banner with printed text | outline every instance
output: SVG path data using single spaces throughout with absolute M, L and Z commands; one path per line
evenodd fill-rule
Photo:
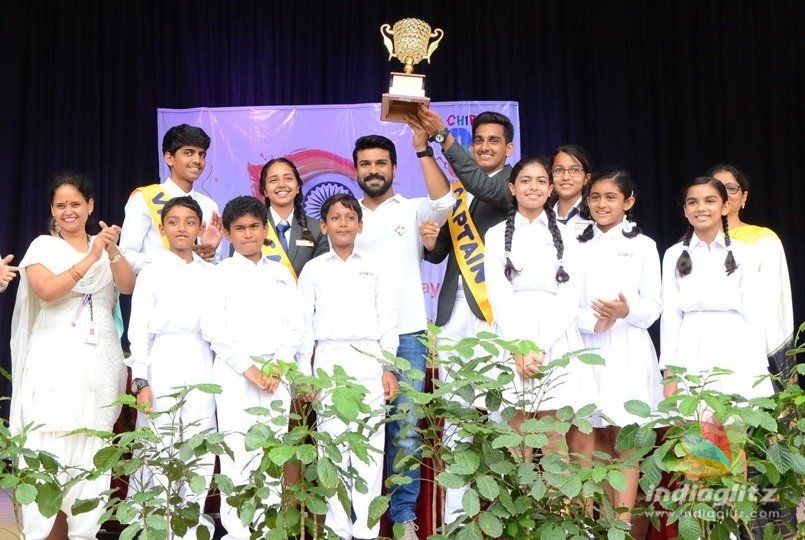
M 206 108 L 184 109 L 158 109 L 158 148 L 161 176 L 165 180 L 170 174 L 161 154 L 161 139 L 169 127 L 184 123 L 202 127 L 212 139 L 204 172 L 196 182 L 195 188 L 213 198 L 221 208 L 234 197 L 251 193 L 259 198 L 259 171 L 269 159 L 283 156 L 294 162 L 302 177 L 305 209 L 309 215 L 317 217 L 322 201 L 336 192 L 350 192 L 360 199 L 362 193 L 357 183 L 352 158 L 353 143 L 358 137 L 369 134 L 381 134 L 392 140 L 397 148 L 398 166 L 393 185 L 395 192 L 407 197 L 421 197 L 427 194 L 421 175 L 421 168 L 411 145 L 411 132 L 407 125 L 380 121 L 380 104 Z M 515 128 L 514 155 L 509 159 L 512 164 L 519 159 L 519 112 L 517 103 L 506 101 L 470 101 L 466 102 L 432 102 L 430 107 L 439 113 L 458 142 L 469 149 L 472 141 L 471 124 L 475 116 L 484 111 L 500 112 L 510 118 Z M 435 317 L 435 306 L 441 284 L 444 266 L 424 263 L 422 275 L 429 317 Z M 456 178 L 439 149 L 435 148 L 436 158 L 450 181 Z

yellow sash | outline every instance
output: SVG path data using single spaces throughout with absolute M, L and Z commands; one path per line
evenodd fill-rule
M 155 226 L 158 231 L 160 230 L 162 208 L 172 197 L 168 196 L 160 184 L 154 184 L 137 188 L 131 193 L 133 194 L 138 192 L 142 193 L 152 219 Z M 169 244 L 165 234 L 160 237 L 165 247 L 169 249 Z
M 294 279 L 298 279 L 295 271 L 287 254 L 280 243 L 275 227 L 271 223 L 267 223 L 266 230 L 266 240 L 262 247 L 262 253 L 269 259 L 281 263 L 287 267 Z
M 456 180 L 451 186 L 456 199 L 451 216 L 448 222 L 453 248 L 461 275 L 475 301 L 479 307 L 487 323 L 491 324 L 493 320 L 492 310 L 489 304 L 484 272 L 485 247 L 471 217 L 466 199 L 466 192 L 461 182 Z

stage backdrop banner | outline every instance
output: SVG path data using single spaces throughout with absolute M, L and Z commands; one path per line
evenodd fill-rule
M 350 192 L 360 199 L 362 193 L 357 183 L 352 157 L 354 142 L 358 137 L 369 134 L 381 134 L 392 140 L 397 147 L 398 167 L 393 186 L 395 191 L 407 197 L 421 197 L 427 194 L 422 178 L 420 165 L 411 144 L 411 132 L 406 124 L 380 122 L 380 104 L 202 108 L 186 109 L 158 109 L 158 142 L 170 127 L 184 123 L 202 127 L 212 139 L 204 172 L 195 184 L 195 189 L 213 198 L 222 209 L 226 202 L 239 195 L 252 194 L 259 198 L 259 174 L 263 165 L 272 158 L 286 157 L 296 164 L 302 178 L 305 209 L 310 216 L 318 217 L 321 204 L 330 195 L 340 192 Z M 512 164 L 519 159 L 519 114 L 517 102 L 504 101 L 433 102 L 430 107 L 440 114 L 453 135 L 462 146 L 469 148 L 472 142 L 471 123 L 475 116 L 484 111 L 500 112 L 510 118 L 515 128 L 514 153 L 509 160 Z M 445 266 L 423 263 L 423 290 L 431 319 L 435 316 L 435 307 Z M 450 181 L 455 179 L 453 172 L 437 147 L 436 158 Z M 169 178 L 169 170 L 163 159 L 160 146 L 157 150 L 162 180 Z

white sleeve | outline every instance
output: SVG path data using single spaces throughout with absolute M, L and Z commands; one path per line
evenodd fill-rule
M 766 342 L 767 354 L 771 355 L 776 352 L 782 347 L 792 346 L 793 335 L 795 330 L 794 325 L 791 283 L 784 248 L 779 238 L 775 235 L 760 241 L 764 244 L 762 245 L 760 266 L 761 284 L 767 288 L 765 293 L 766 297 L 764 318 L 766 329 Z
M 579 306 L 581 299 L 581 285 L 584 281 L 584 266 L 578 263 L 578 251 L 574 242 L 567 236 L 562 240 L 565 240 L 565 250 L 563 258 L 563 268 L 570 278 L 566 283 L 558 283 L 554 309 L 537 338 L 536 344 L 542 349 L 547 351 L 551 349 L 554 345 L 570 328 L 575 326 Z
M 579 295 L 579 304 L 576 317 L 576 325 L 580 332 L 593 335 L 595 326 L 598 320 L 590 304 L 583 305 L 583 299 L 590 297 L 586 292 L 588 285 L 588 281 L 587 277 L 588 267 L 591 263 L 589 255 L 594 252 L 586 247 L 579 247 L 578 251 L 577 262 L 578 266 L 583 266 L 584 275 L 579 277 L 579 281 L 575 284 L 581 283 Z
M 630 313 L 624 318 L 624 322 L 640 328 L 647 329 L 657 320 L 662 310 L 662 291 L 659 256 L 652 242 L 652 249 L 641 250 L 641 273 L 638 291 L 638 298 L 627 298 Z
M 310 362 L 303 359 L 307 351 L 305 321 L 301 298 L 294 278 L 284 265 L 279 265 L 278 272 L 283 274 L 284 282 L 282 296 L 286 300 L 280 304 L 284 318 L 283 327 L 277 330 L 283 334 L 273 357 L 285 361 L 296 361 L 302 373 L 310 374 Z M 309 360 L 309 354 L 306 359 Z
M 125 215 L 120 235 L 119 248 L 131 265 L 134 272 L 138 273 L 148 261 L 148 257 L 143 251 L 146 236 L 152 225 L 152 220 L 143 195 L 140 191 L 131 195 L 125 206 Z
M 660 324 L 660 346 L 661 352 L 659 362 L 660 370 L 669 365 L 679 365 L 679 361 L 676 357 L 677 345 L 683 317 L 683 313 L 678 308 L 679 298 L 678 278 L 676 274 L 676 264 L 679 253 L 672 248 L 666 251 L 662 263 L 662 314 Z
M 132 371 L 132 378 L 149 379 L 150 371 L 150 359 L 149 355 L 152 336 L 149 332 L 149 319 L 155 308 L 158 278 L 152 271 L 153 267 L 147 267 L 138 275 L 132 296 L 131 311 L 128 330 L 128 338 L 130 342 L 131 355 L 126 362 Z
M 520 331 L 517 322 L 519 318 L 515 308 L 514 299 L 514 288 L 511 282 L 505 276 L 505 261 L 503 241 L 501 236 L 492 230 L 493 234 L 486 234 L 486 246 L 484 262 L 484 273 L 488 298 L 493 314 L 495 324 L 501 336 L 505 339 L 530 339 L 534 336 L 523 335 Z
M 303 343 L 299 355 L 298 361 L 305 364 L 300 363 L 300 370 L 304 364 L 306 370 L 312 369 L 310 361 L 313 355 L 315 345 L 314 322 L 316 299 L 316 294 L 315 285 L 311 278 L 314 271 L 313 265 L 308 263 L 300 274 L 298 285 L 298 290 L 301 303 L 304 328 L 303 337 Z
M 425 197 L 420 203 L 417 209 L 417 224 L 420 225 L 425 221 L 436 221 L 440 226 L 444 224 L 451 213 L 455 202 L 455 197 L 451 188 L 445 195 L 435 200 L 430 199 L 430 197 Z
M 392 281 L 390 272 L 383 268 L 382 264 L 378 264 L 378 278 L 376 282 L 375 299 L 376 308 L 378 313 L 378 321 L 380 332 L 380 344 L 382 349 L 391 353 L 396 356 L 399 345 L 399 336 L 397 328 L 397 285 Z
M 216 353 L 216 362 L 222 361 L 238 374 L 242 374 L 254 365 L 249 355 L 241 353 L 238 349 L 235 338 L 229 326 L 230 318 L 227 312 L 227 284 L 232 277 L 226 275 L 219 266 L 216 271 L 210 272 L 212 278 L 210 283 L 209 292 L 204 303 L 201 320 L 201 329 L 204 339 L 210 343 L 211 349 Z

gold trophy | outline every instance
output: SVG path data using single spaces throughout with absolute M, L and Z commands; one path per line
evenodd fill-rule
M 408 114 L 416 114 L 419 104 L 429 105 L 431 99 L 425 96 L 424 81 L 425 75 L 412 73 L 414 65 L 425 59 L 430 63 L 430 58 L 445 34 L 439 27 L 431 32 L 431 27 L 424 21 L 414 18 L 407 18 L 397 21 L 392 27 L 384 23 L 380 28 L 380 33 L 389 52 L 389 60 L 395 57 L 404 64 L 404 73 L 392 72 L 389 92 L 382 95 L 381 120 L 393 122 L 404 122 L 404 117 Z M 437 39 L 429 44 L 431 38 Z

